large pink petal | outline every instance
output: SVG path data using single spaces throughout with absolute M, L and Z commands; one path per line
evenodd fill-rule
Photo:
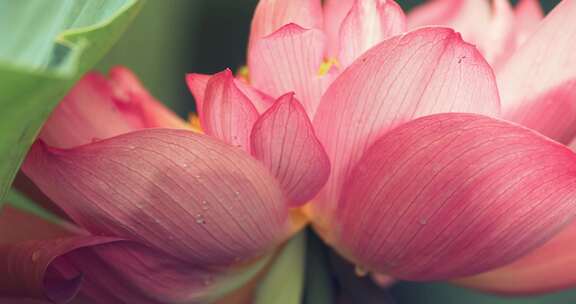
M 141 127 L 141 125 L 133 125 L 131 121 L 128 121 L 118 109 L 116 105 L 113 93 L 113 89 L 109 81 L 97 72 L 92 72 L 85 75 L 72 89 L 53 112 L 41 131 L 40 137 L 46 142 L 53 146 L 66 148 L 88 143 L 95 139 L 107 138 L 128 132 Z
M 227 143 L 233 145 L 240 147 L 247 151 L 250 149 L 250 134 L 252 127 L 258 116 L 258 112 L 252 103 L 242 92 L 237 86 L 233 76 L 230 70 L 226 70 L 211 77 L 207 85 L 205 96 L 200 117 L 202 127 L 206 134 L 217 137 Z
M 510 264 L 492 271 L 472 277 L 456 280 L 457 284 L 489 292 L 514 295 L 523 294 L 534 294 L 558 291 L 567 288 L 573 288 L 576 284 L 576 256 L 573 254 L 576 249 L 576 224 L 572 223 L 544 245 L 538 248 L 526 256 Z
M 306 202 L 314 197 L 327 180 L 330 170 L 330 164 L 327 156 L 322 146 L 316 137 L 313 127 L 302 106 L 290 93 L 279 98 L 275 105 L 262 115 L 255 124 L 251 136 L 252 154 L 266 165 L 277 178 L 290 199 L 293 206 L 298 206 Z
M 573 18 L 576 14 L 576 1 L 563 1 L 547 16 L 538 29 L 516 52 L 499 72 L 497 76 L 502 100 L 504 118 L 512 120 L 538 130 L 544 134 L 564 143 L 569 142 L 576 133 L 576 90 L 574 90 L 574 81 L 576 81 L 576 29 Z
M 197 73 L 191 73 L 186 75 L 186 81 L 187 85 L 195 100 L 196 110 L 199 116 L 202 115 L 202 108 L 205 96 L 205 93 L 208 82 L 212 75 L 201 74 Z
M 189 126 L 179 117 L 151 95 L 143 86 L 135 75 L 131 71 L 126 68 L 118 66 L 111 69 L 109 73 L 110 81 L 118 109 L 122 112 L 127 119 L 136 122 L 135 125 L 139 124 L 147 128 L 156 128 L 160 127 L 171 128 L 189 128 Z
M 321 0 L 260 0 L 257 6 L 252 20 L 249 45 L 249 50 L 254 42 L 262 38 L 271 34 L 287 24 L 294 23 L 306 28 L 314 28 L 321 29 L 323 24 L 323 20 L 321 4 Z
M 340 28 L 343 20 L 345 19 L 356 0 L 326 0 L 323 2 L 324 22 L 324 31 L 327 37 L 326 55 L 330 57 L 337 57 L 338 53 L 339 45 Z
M 314 121 L 317 133 L 329 156 L 332 166 L 332 172 L 322 197 L 316 206 L 323 209 L 320 214 L 329 217 L 335 206 L 344 178 L 363 153 L 374 141 L 391 128 L 401 123 L 419 116 L 442 112 L 469 112 L 498 115 L 499 103 L 494 77 L 489 66 L 474 47 L 462 41 L 459 35 L 449 29 L 439 28 L 425 28 L 387 40 L 365 53 L 335 80 L 324 95 Z
M 573 221 L 576 211 L 576 155 L 567 148 L 529 129 L 487 117 L 473 114 L 448 113 L 424 117 L 402 125 L 383 136 L 367 152 L 349 177 L 337 213 L 339 232 L 338 242 L 340 250 L 368 269 L 391 274 L 400 278 L 415 280 L 439 280 L 474 274 L 507 264 L 535 249 Z
M 250 85 L 240 80 L 236 79 L 234 81 L 237 87 L 251 102 L 259 113 L 263 113 L 271 107 L 274 103 L 275 99 L 268 95 L 254 88 Z
M 128 69 L 121 67 L 115 67 L 110 72 L 110 80 L 96 72 L 91 72 L 85 75 L 72 89 L 53 112 L 41 131 L 40 137 L 50 145 L 63 148 L 68 148 L 89 143 L 93 140 L 108 138 L 142 128 L 168 127 L 175 128 L 188 128 L 185 122 L 160 103 L 145 90 L 135 76 Z
M 357 57 L 375 45 L 387 38 L 405 32 L 406 28 L 406 21 L 402 9 L 397 3 L 392 0 L 388 1 L 374 0 L 357 0 L 344 20 L 340 28 L 339 36 L 339 54 L 338 58 L 343 67 L 350 65 Z
M 288 24 L 272 34 L 256 41 L 248 56 L 248 64 L 250 69 L 252 85 L 275 98 L 292 91 L 296 93 L 296 96 L 311 116 L 315 111 L 321 96 L 331 79 L 331 74 L 321 76 L 319 71 L 324 59 L 323 55 L 325 40 L 324 34 L 319 29 L 305 29 L 295 24 Z
M 267 169 L 240 149 L 232 147 L 210 137 L 183 130 L 159 129 L 147 129 L 138 131 L 68 150 L 54 149 L 38 143 L 33 146 L 23 167 L 24 171 L 42 191 L 64 210 L 78 224 L 96 235 L 110 235 L 141 242 L 184 260 L 205 265 L 222 265 L 262 254 L 285 237 L 288 227 L 287 221 L 288 213 L 285 199 L 279 186 Z

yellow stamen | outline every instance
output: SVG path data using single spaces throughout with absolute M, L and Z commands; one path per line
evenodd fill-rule
M 240 67 L 237 73 L 237 75 L 239 78 L 247 83 L 251 82 L 250 81 L 250 79 L 249 68 L 245 65 Z
M 338 67 L 339 67 L 339 63 L 337 59 L 335 58 L 327 58 L 329 59 L 325 59 L 321 64 L 318 71 L 318 76 L 323 76 L 327 74 L 333 66 Z
M 189 124 L 192 130 L 197 133 L 203 133 L 203 131 L 201 125 L 200 120 L 197 114 L 195 113 L 190 113 L 189 116 Z

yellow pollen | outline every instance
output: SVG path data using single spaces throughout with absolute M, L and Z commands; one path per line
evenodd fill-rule
M 339 67 L 339 63 L 337 59 L 335 58 L 326 58 L 321 64 L 318 71 L 318 76 L 323 76 L 327 74 L 333 66 L 338 67 Z
M 244 65 L 239 68 L 237 74 L 238 77 L 248 83 L 250 82 L 250 77 L 249 70 L 248 66 Z

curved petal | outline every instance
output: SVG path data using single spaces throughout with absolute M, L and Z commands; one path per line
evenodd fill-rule
M 263 113 L 267 110 L 274 104 L 275 100 L 271 97 L 264 93 L 254 88 L 250 85 L 242 81 L 235 79 L 234 81 L 237 87 L 251 102 L 259 113 Z
M 124 115 L 128 119 L 136 122 L 135 125 L 141 125 L 146 128 L 160 128 L 158 127 L 190 129 L 190 127 L 179 117 L 151 95 L 142 85 L 138 79 L 131 71 L 124 67 L 118 66 L 110 70 L 109 75 L 116 103 L 118 108 Z
M 576 102 L 576 92 L 573 88 L 576 77 L 576 28 L 572 19 L 576 14 L 576 1 L 562 1 L 543 21 L 536 32 L 522 45 L 497 74 L 502 101 L 504 118 L 512 120 L 538 130 L 544 134 L 564 143 L 569 142 L 576 132 L 576 110 L 574 106 Z M 536 112 L 532 109 L 548 109 Z M 551 120 L 556 120 L 556 124 L 549 124 Z
M 320 214 L 329 217 L 335 206 L 344 178 L 363 153 L 376 139 L 396 125 L 417 117 L 442 112 L 469 112 L 498 115 L 499 103 L 494 77 L 490 67 L 474 47 L 462 41 L 461 37 L 450 29 L 438 28 L 424 28 L 386 41 L 373 48 L 359 58 L 335 80 L 324 95 L 314 121 L 317 134 L 329 155 L 332 166 L 332 173 L 320 199 L 315 206 L 323 209 Z
M 576 224 L 572 223 L 549 241 L 526 256 L 506 266 L 472 277 L 456 280 L 456 284 L 489 292 L 510 295 L 520 295 L 546 293 L 557 291 L 576 286 L 576 257 L 573 253 L 576 249 Z
M 186 79 L 187 85 L 195 100 L 196 110 L 199 116 L 201 115 L 204 101 L 206 88 L 209 80 L 213 75 L 208 75 L 196 73 L 191 73 L 186 75 Z
M 339 62 L 345 67 L 351 64 L 356 58 L 369 49 L 387 38 L 403 33 L 406 29 L 406 22 L 404 14 L 400 6 L 395 1 L 369 0 L 356 0 L 350 11 L 342 23 L 339 33 Z
M 128 69 L 121 67 L 116 67 L 111 70 L 109 79 L 96 72 L 90 72 L 81 79 L 64 98 L 48 119 L 41 132 L 40 138 L 53 147 L 69 148 L 122 134 L 141 128 L 169 127 L 174 128 L 190 128 L 185 122 L 152 97 L 142 86 L 136 77 Z
M 447 113 L 424 117 L 404 124 L 383 136 L 366 153 L 347 180 L 337 215 L 340 230 L 338 240 L 340 250 L 367 269 L 390 274 L 400 278 L 414 280 L 440 280 L 475 274 L 508 264 L 535 249 L 572 222 L 576 214 L 576 155 L 566 147 L 521 126 L 474 114 Z
M 275 105 L 262 115 L 255 124 L 251 135 L 252 153 L 255 158 L 263 162 L 277 178 L 290 199 L 291 205 L 295 207 L 301 205 L 314 197 L 327 180 L 330 170 L 330 164 L 327 156 L 322 146 L 316 137 L 313 127 L 303 108 L 290 92 L 279 98 Z
M 241 150 L 206 136 L 183 130 L 161 129 L 150 129 L 138 131 L 68 150 L 52 149 L 39 142 L 33 146 L 23 167 L 24 172 L 57 204 L 80 226 L 97 235 L 109 235 L 141 242 L 178 258 L 203 265 L 223 265 L 260 255 L 283 239 L 288 232 L 288 212 L 284 196 L 276 181 L 263 166 Z
M 252 85 L 275 98 L 292 91 L 296 93 L 296 97 L 300 100 L 309 115 L 313 115 L 322 94 L 331 80 L 330 74 L 322 76 L 319 71 L 324 59 L 323 55 L 325 40 L 324 34 L 319 29 L 305 29 L 295 24 L 288 24 L 272 34 L 256 41 L 248 56 L 248 64 L 251 74 Z
M 252 20 L 249 45 L 249 51 L 254 42 L 262 38 L 271 34 L 287 24 L 294 23 L 306 28 L 314 28 L 321 29 L 323 24 L 323 20 L 321 4 L 321 0 L 260 0 L 257 6 Z
M 228 69 L 211 77 L 207 85 L 203 107 L 200 119 L 203 130 L 209 135 L 214 136 L 229 144 L 240 147 L 248 152 L 250 148 L 250 134 L 253 124 L 258 118 L 258 112 L 251 102 L 238 88 L 231 72 Z
M 323 2 L 324 24 L 324 31 L 327 38 L 326 55 L 329 57 L 337 57 L 338 54 L 340 29 L 342 22 L 349 13 L 356 0 L 326 0 Z
M 40 134 L 40 138 L 52 146 L 63 148 L 67 148 L 89 143 L 93 140 L 107 138 L 132 131 L 140 127 L 127 120 L 117 108 L 114 98 L 113 89 L 109 81 L 101 75 L 95 72 L 90 72 L 81 79 L 64 98 L 46 122 Z

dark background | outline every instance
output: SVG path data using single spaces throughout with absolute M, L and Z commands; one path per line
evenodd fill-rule
M 182 116 L 194 110 L 193 100 L 185 85 L 184 76 L 188 72 L 215 73 L 229 67 L 234 70 L 244 64 L 246 45 L 251 19 L 257 0 L 147 0 L 140 13 L 125 34 L 100 65 L 99 69 L 105 71 L 112 66 L 119 64 L 124 65 L 134 70 L 153 94 Z M 396 0 L 406 10 L 425 1 L 419 0 Z M 559 0 L 545 0 L 541 3 L 548 12 Z

